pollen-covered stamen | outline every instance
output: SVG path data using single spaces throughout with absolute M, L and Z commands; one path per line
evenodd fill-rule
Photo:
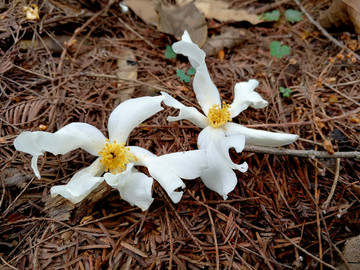
M 232 121 L 229 110 L 230 106 L 224 102 L 223 101 L 222 108 L 219 107 L 219 105 L 213 105 L 209 110 L 208 116 L 208 120 L 211 126 L 216 128 L 219 127 L 220 127 L 229 121 Z
M 100 163 L 101 162 L 105 167 L 105 171 L 110 172 L 115 174 L 124 171 L 126 168 L 126 164 L 137 160 L 136 156 L 132 154 L 129 152 L 129 148 L 125 147 L 124 143 L 117 144 L 114 140 L 113 143 L 106 143 L 105 147 L 98 153 L 101 157 Z

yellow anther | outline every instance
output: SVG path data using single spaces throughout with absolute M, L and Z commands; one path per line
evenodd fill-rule
M 219 107 L 219 105 L 213 105 L 209 110 L 208 116 L 208 120 L 211 126 L 216 128 L 219 127 L 220 127 L 229 121 L 232 121 L 229 110 L 230 106 L 224 102 L 223 101 L 222 108 Z
M 129 148 L 125 147 L 124 143 L 117 144 L 114 140 L 113 143 L 106 143 L 105 147 L 98 153 L 101 158 L 100 162 L 105 166 L 105 171 L 110 172 L 115 174 L 123 171 L 126 169 L 126 165 L 129 163 L 137 160 L 136 156 L 132 154 L 129 152 Z

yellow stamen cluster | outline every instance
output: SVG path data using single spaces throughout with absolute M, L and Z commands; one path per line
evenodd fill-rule
M 219 107 L 219 105 L 213 105 L 209 110 L 208 116 L 208 120 L 211 126 L 216 128 L 219 127 L 220 127 L 229 121 L 232 121 L 229 110 L 230 106 L 224 102 L 223 101 L 222 108 Z
M 136 162 L 137 158 L 134 155 L 129 152 L 129 148 L 125 147 L 124 143 L 117 144 L 115 140 L 113 143 L 106 143 L 105 147 L 98 153 L 101 158 L 100 162 L 105 166 L 105 171 L 108 172 L 115 173 L 113 174 L 119 173 L 125 170 L 126 168 L 126 164 L 127 164 L 135 160 Z

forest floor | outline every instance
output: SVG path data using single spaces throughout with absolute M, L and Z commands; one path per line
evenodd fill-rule
M 156 26 L 146 23 L 132 11 L 123 12 L 118 2 L 84 0 L 80 1 L 33 1 L 34 6 L 22 0 L 2 1 L 0 17 L 0 223 L 0 269 L 329 269 L 339 267 L 351 269 L 359 264 L 358 258 L 349 259 L 343 251 L 346 242 L 360 234 L 360 166 L 353 152 L 358 151 L 360 135 L 360 92 L 359 45 L 355 31 L 327 31 L 325 35 L 309 18 L 316 20 L 331 5 L 330 1 L 305 0 L 300 3 L 307 13 L 300 22 L 292 23 L 281 17 L 278 22 L 252 23 L 206 19 L 207 38 L 215 37 L 228 28 L 241 36 L 237 43 L 208 54 L 206 60 L 210 74 L 224 101 L 232 103 L 234 84 L 256 78 L 260 83 L 256 91 L 270 104 L 264 109 L 247 109 L 232 121 L 257 129 L 298 134 L 300 139 L 273 154 L 261 149 L 247 149 L 240 154 L 231 153 L 235 162 L 248 162 L 249 168 L 246 173 L 237 172 L 238 184 L 227 200 L 207 188 L 200 179 L 186 180 L 183 198 L 175 205 L 156 181 L 153 188 L 154 203 L 144 212 L 121 199 L 117 190 L 102 185 L 84 201 L 75 205 L 59 197 L 51 198 L 49 191 L 52 186 L 67 183 L 73 174 L 96 159 L 85 151 L 77 150 L 61 156 L 46 154 L 38 160 L 41 179 L 36 178 L 31 168 L 31 156 L 15 150 L 12 142 L 21 131 L 55 131 L 72 122 L 86 122 L 106 133 L 109 114 L 119 103 L 129 97 L 154 96 L 163 90 L 189 106 L 199 107 L 190 83 L 182 82 L 175 72 L 180 69 L 188 70 L 191 66 L 185 57 L 165 58 L 166 48 L 181 38 L 159 31 Z M 129 144 L 143 147 L 158 155 L 197 148 L 198 127 L 187 121 L 172 123 L 166 121 L 167 116 L 176 114 L 175 110 L 163 105 L 165 109 L 134 130 L 130 135 Z M 231 8 L 266 12 L 277 9 L 282 14 L 289 9 L 301 10 L 294 1 L 229 1 Z M 290 48 L 290 53 L 278 58 L 271 55 L 269 46 L 275 40 Z M 39 19 L 27 20 L 23 6 L 39 7 Z M 313 150 L 325 155 L 339 152 L 343 157 L 322 158 Z M 279 91 L 280 87 L 292 90 L 287 98 Z M 299 150 L 305 151 L 305 157 L 298 156 Z

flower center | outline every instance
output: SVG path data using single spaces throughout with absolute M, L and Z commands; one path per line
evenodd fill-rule
M 223 101 L 222 108 L 219 107 L 219 105 L 213 105 L 212 108 L 209 109 L 208 118 L 209 121 L 211 126 L 216 128 L 219 127 L 220 127 L 229 121 L 232 121 L 229 110 L 230 106 L 224 102 Z
M 132 154 L 129 152 L 129 148 L 125 147 L 124 143 L 119 144 L 114 141 L 112 142 L 114 143 L 106 143 L 105 147 L 98 153 L 101 157 L 100 163 L 101 162 L 105 167 L 105 171 L 108 172 L 115 173 L 113 174 L 119 173 L 125 170 L 127 164 L 135 160 L 136 161 L 137 160 L 136 156 Z

